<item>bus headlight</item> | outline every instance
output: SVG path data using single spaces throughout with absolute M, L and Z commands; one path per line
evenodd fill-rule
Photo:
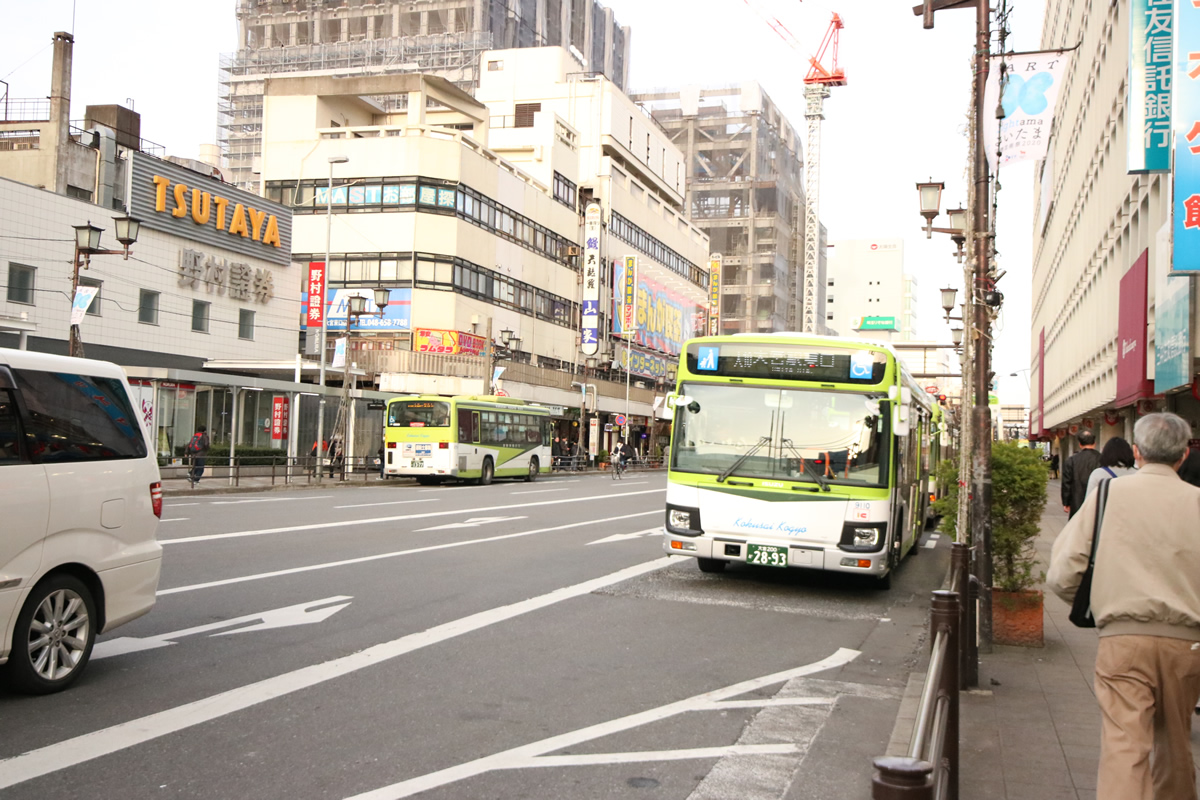
M 867 548 L 875 548 L 878 544 L 880 536 L 880 531 L 876 528 L 855 528 L 853 531 L 853 542 L 856 547 Z
M 666 529 L 671 533 L 689 536 L 700 536 L 703 532 L 700 522 L 699 508 L 683 507 L 675 506 L 668 504 L 666 508 Z
M 850 552 L 876 552 L 882 548 L 886 532 L 886 523 L 863 523 L 845 522 L 839 544 L 839 549 Z

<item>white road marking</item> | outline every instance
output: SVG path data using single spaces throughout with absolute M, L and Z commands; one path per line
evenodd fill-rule
M 662 527 L 655 527 L 646 530 L 624 534 L 617 534 L 598 540 L 586 544 L 591 545 L 621 541 L 663 533 Z
M 650 482 L 648 481 L 640 481 L 628 482 L 623 479 L 617 479 L 620 486 L 629 486 L 644 485 Z
M 491 609 L 370 647 L 351 654 L 289 672 L 143 717 L 59 742 L 0 761 L 0 790 L 217 719 L 433 645 L 545 608 L 666 567 L 671 560 L 664 557 L 509 605 Z
M 159 519 L 160 523 L 164 523 L 180 521 L 186 521 L 191 518 L 173 518 L 171 519 Z
M 619 494 L 607 494 L 515 504 L 440 511 L 406 515 L 299 525 L 274 528 L 166 539 L 159 540 L 161 545 L 189 543 L 281 533 L 393 522 L 442 516 L 528 508 L 535 506 L 552 505 L 600 500 L 609 500 L 648 494 L 666 492 L 664 488 Z
M 188 503 L 164 503 L 164 507 L 177 507 L 192 506 L 199 505 L 199 502 L 190 502 Z
M 275 571 L 159 590 L 156 595 L 163 596 L 283 576 L 346 566 L 452 548 L 481 544 L 562 530 L 573 529 L 586 525 L 606 523 L 643 516 L 661 514 L 661 510 L 655 510 L 602 519 L 575 521 L 563 525 L 509 534 L 504 534 L 478 539 L 445 543 L 417 548 Z
M 926 542 L 923 546 L 927 549 L 931 549 L 936 547 L 940 536 L 939 534 L 931 534 Z
M 556 492 L 569 491 L 565 488 L 561 488 L 557 489 L 547 489 L 527 491 L 517 492 L 513 492 L 510 496 L 524 495 L 545 493 L 552 492 Z
M 858 656 L 860 651 L 842 648 L 832 655 L 815 663 L 745 681 L 679 701 L 535 742 L 354 796 L 346 800 L 396 800 L 499 769 L 514 769 L 534 766 L 547 754 L 583 743 L 663 720 L 682 713 L 699 710 L 711 710 L 713 704 L 725 699 L 746 694 L 770 685 L 844 665 Z M 610 754 L 621 758 L 625 754 Z
M 393 505 L 432 502 L 436 501 L 431 498 L 429 499 L 422 499 L 374 503 L 356 504 L 336 506 L 333 508 L 338 509 L 356 508 Z
M 799 748 L 794 744 L 736 745 L 661 751 L 635 751 L 631 752 L 548 756 L 539 756 L 524 763 L 515 764 L 510 768 L 538 767 L 542 768 L 553 767 L 600 765 L 612 764 L 723 758 L 728 756 L 793 754 L 799 752 Z
M 487 524 L 524 519 L 528 518 L 524 516 L 517 516 L 515 517 L 488 517 L 472 518 L 460 523 L 452 523 L 444 525 L 420 529 L 413 532 L 419 532 L 448 529 L 469 528 L 477 527 Z
M 276 502 L 282 502 L 321 499 L 327 499 L 333 496 L 302 496 L 300 497 L 266 498 L 260 499 L 229 501 L 212 501 L 210 505 L 244 504 L 251 503 Z
M 211 635 L 218 636 L 317 623 L 322 622 L 349 605 L 350 596 L 337 596 L 202 625 L 149 637 L 120 637 L 95 644 L 91 656 L 93 660 L 174 645 L 178 639 L 197 634 L 220 631 Z M 246 627 L 237 627 L 253 622 L 259 623 Z M 337 605 L 326 606 L 331 603 L 341 603 Z

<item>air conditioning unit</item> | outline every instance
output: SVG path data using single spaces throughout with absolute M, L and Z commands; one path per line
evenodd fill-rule
M 580 256 L 580 248 L 577 246 L 567 246 L 567 256 Z

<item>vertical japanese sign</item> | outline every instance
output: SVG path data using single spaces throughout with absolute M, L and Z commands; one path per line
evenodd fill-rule
M 81 325 L 90 306 L 99 290 L 99 287 L 91 286 L 77 286 L 73 300 L 70 318 L 70 325 Z
M 988 163 L 992 171 L 1016 161 L 1042 159 L 1046 155 L 1060 87 L 1070 62 L 1070 55 L 1059 51 L 1045 51 L 1025 54 L 998 56 L 991 59 L 984 100 L 985 108 L 994 109 L 999 103 L 1005 116 L 1001 120 L 991 113 L 986 114 L 983 121 Z
M 273 397 L 271 424 L 271 440 L 287 440 L 289 433 L 289 398 L 280 396 Z
M 1155 240 L 1156 250 L 1155 276 L 1156 280 L 1155 305 L 1155 359 L 1154 394 L 1162 394 L 1191 382 L 1192 378 L 1191 318 L 1192 296 L 1192 281 L 1190 276 L 1170 277 L 1170 227 L 1167 223 L 1158 233 Z
M 322 298 L 326 296 L 325 286 L 326 264 L 322 262 L 310 262 L 307 281 L 307 293 L 309 298 Z M 324 318 L 324 307 L 321 302 L 313 303 L 309 301 L 306 317 L 306 327 L 311 328 L 321 326 Z
M 636 315 L 637 297 L 637 256 L 625 256 L 624 261 L 622 317 L 622 333 L 627 340 L 635 340 L 637 335 L 637 319 Z
M 1173 0 L 1131 0 L 1130 7 L 1129 93 L 1127 111 L 1127 172 L 1132 173 L 1165 172 L 1170 168 L 1170 143 L 1172 96 L 1172 69 Z
M 1140 256 L 1121 279 L 1118 302 L 1118 337 L 1116 403 L 1118 407 L 1129 405 L 1153 394 L 1153 388 L 1146 376 L 1147 368 L 1147 348 L 1146 344 L 1147 322 L 1148 250 L 1143 250 Z
M 586 355 L 594 355 L 599 351 L 600 265 L 601 206 L 596 203 L 591 203 L 586 207 L 585 218 L 582 309 L 581 322 L 581 350 Z
M 1172 74 L 1172 98 L 1175 151 L 1174 176 L 1172 267 L 1174 271 L 1200 271 L 1200 9 L 1190 2 L 1180 2 L 1177 17 L 1174 21 L 1176 34 L 1174 68 Z
M 720 295 L 723 258 L 721 254 L 717 253 L 711 255 L 709 261 L 709 282 L 708 335 L 715 336 L 720 334 Z

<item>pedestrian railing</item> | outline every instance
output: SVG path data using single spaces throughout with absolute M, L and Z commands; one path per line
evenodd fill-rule
M 957 800 L 959 793 L 959 696 L 968 679 L 977 680 L 977 652 L 975 642 L 975 599 L 977 582 L 968 572 L 970 550 L 965 544 L 954 543 L 949 589 L 933 591 L 930 612 L 931 647 L 929 665 L 922 691 L 907 755 L 875 758 L 871 797 L 875 800 Z M 964 590 L 968 601 L 963 603 Z

